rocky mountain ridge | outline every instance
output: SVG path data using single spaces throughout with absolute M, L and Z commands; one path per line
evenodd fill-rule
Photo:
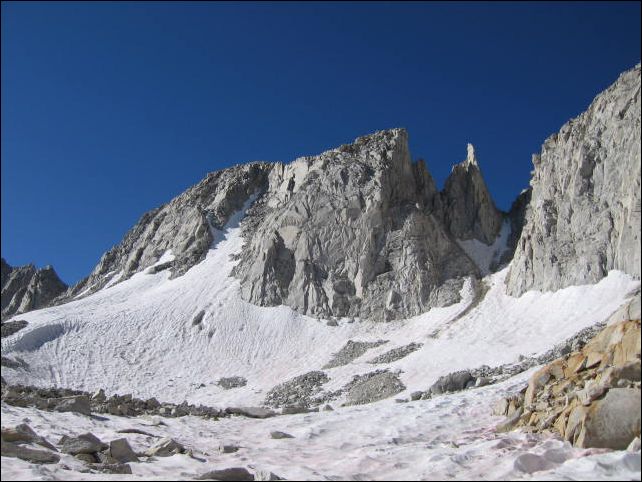
M 585 112 L 565 124 L 558 133 L 551 136 L 543 144 L 541 153 L 533 156 L 532 198 L 527 209 L 525 226 L 518 244 L 507 281 L 508 292 L 516 297 L 531 289 L 544 290 L 556 290 L 570 285 L 589 284 L 599 281 L 612 269 L 620 270 L 640 279 L 640 181 L 641 171 L 640 142 L 640 63 L 634 68 L 621 74 L 615 83 L 598 95 Z
M 412 162 L 408 147 L 408 133 L 403 129 L 392 129 L 357 138 L 354 143 L 287 163 L 252 162 L 212 173 L 199 183 L 165 205 L 146 213 L 117 246 L 106 252 L 90 275 L 53 301 L 61 304 L 127 279 L 137 272 L 154 273 L 167 268 L 177 278 L 202 260 L 234 212 L 250 206 L 242 223 L 245 245 L 232 275 L 240 280 L 242 298 L 260 306 L 288 305 L 295 310 L 314 317 L 348 317 L 386 321 L 408 317 L 457 302 L 465 279 L 478 280 L 488 271 L 462 243 L 472 241 L 482 248 L 497 242 L 503 223 L 509 223 L 510 233 L 493 258 L 491 272 L 511 262 L 507 291 L 517 297 L 529 289 L 552 290 L 575 284 L 595 283 L 614 268 L 640 278 L 640 64 L 621 75 L 611 87 L 599 94 L 585 113 L 567 123 L 544 143 L 541 154 L 532 156 L 535 169 L 530 188 L 521 193 L 508 214 L 497 210 L 485 184 L 473 146 L 469 144 L 465 161 L 454 166 L 440 193 L 423 160 Z M 3 290 L 3 318 L 6 304 L 16 305 Z M 25 304 L 21 310 L 43 306 Z
M 11 267 L 3 257 L 0 261 L 1 273 L 1 314 L 2 320 L 8 319 L 14 315 L 32 310 L 46 307 L 57 297 L 67 289 L 67 285 L 61 281 L 52 266 L 46 266 L 38 270 L 33 264 L 17 267 Z

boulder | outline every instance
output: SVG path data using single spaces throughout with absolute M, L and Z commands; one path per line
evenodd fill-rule
M 104 389 L 101 388 L 94 393 L 91 398 L 94 401 L 101 403 L 105 401 L 106 397 Z
M 1 437 L 5 442 L 19 443 L 34 443 L 42 446 L 54 451 L 58 450 L 44 438 L 35 433 L 28 425 L 23 423 L 11 428 L 2 428 Z
M 76 396 L 66 397 L 56 401 L 55 405 L 54 410 L 60 412 L 72 412 L 79 413 L 85 415 L 91 415 L 91 411 L 90 402 L 88 397 L 84 395 Z
M 240 448 L 240 447 L 236 445 L 226 444 L 220 444 L 218 448 L 218 452 L 222 454 L 226 454 L 233 453 L 237 452 Z
M 171 456 L 177 453 L 181 453 L 185 452 L 185 447 L 178 442 L 170 438 L 164 438 L 159 440 L 156 444 L 146 451 L 146 456 L 161 456 L 159 457 Z
M 278 414 L 271 410 L 261 407 L 229 407 L 224 411 L 228 414 L 245 416 L 251 418 L 263 419 L 276 416 Z
M 135 453 L 132 449 L 128 442 L 126 438 L 122 438 L 111 441 L 109 445 L 109 455 L 121 463 L 134 462 L 138 462 L 139 460 Z
M 49 464 L 58 463 L 60 459 L 59 455 L 49 451 L 33 449 L 1 440 L 1 455 L 4 457 L 9 457 L 18 458 L 25 461 L 38 464 Z
M 271 439 L 277 439 L 294 438 L 293 436 L 287 433 L 279 431 L 274 431 L 270 432 Z
M 457 371 L 441 377 L 429 388 L 428 392 L 432 395 L 437 395 L 450 392 L 454 392 L 466 389 L 470 383 L 474 384 L 475 380 L 469 371 L 465 370 Z
M 96 453 L 108 448 L 108 445 L 103 442 L 91 433 L 86 433 L 73 437 L 66 437 L 62 443 L 61 452 L 73 455 L 83 453 Z
M 229 481 L 255 481 L 254 475 L 245 468 L 241 467 L 234 467 L 223 469 L 213 470 L 195 478 L 195 480 L 206 480 Z
M 630 389 L 612 388 L 603 399 L 596 400 L 588 410 L 576 444 L 580 447 L 610 448 L 617 450 L 624 450 L 640 434 L 641 422 L 640 412 L 641 408 L 641 402 L 640 389 Z

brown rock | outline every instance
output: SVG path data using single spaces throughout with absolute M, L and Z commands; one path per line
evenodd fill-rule
M 586 362 L 587 358 L 581 353 L 577 353 L 570 356 L 567 361 L 567 365 L 564 371 L 565 376 L 568 378 L 572 377 L 575 374 L 586 368 Z

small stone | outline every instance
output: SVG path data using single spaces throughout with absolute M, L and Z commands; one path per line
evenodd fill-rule
M 129 464 L 96 464 L 92 467 L 102 473 L 119 474 L 132 474 L 131 468 Z
M 422 396 L 425 393 L 422 391 L 415 391 L 410 394 L 410 399 L 411 401 L 415 401 L 420 400 Z
M 234 453 L 238 451 L 240 447 L 235 445 L 228 445 L 221 444 L 218 448 L 219 453 L 224 454 Z
M 146 452 L 146 456 L 157 456 L 162 457 L 169 456 L 173 455 L 177 453 L 182 453 L 185 451 L 185 447 L 181 444 L 170 438 L 164 438 L 159 441 Z
M 271 439 L 277 439 L 294 438 L 293 436 L 287 433 L 279 431 L 274 431 L 270 432 Z
M 104 402 L 106 399 L 105 392 L 102 388 L 98 390 L 92 395 L 91 399 L 98 402 Z
M 98 460 L 94 455 L 94 454 L 85 453 L 82 453 L 74 455 L 74 458 L 83 462 L 87 464 L 93 464 L 97 462 L 98 462 Z
M 254 481 L 255 479 L 254 475 L 245 468 L 239 467 L 232 467 L 234 468 L 229 468 L 210 471 L 202 475 L 195 478 L 195 480 L 206 480 L 231 481 Z

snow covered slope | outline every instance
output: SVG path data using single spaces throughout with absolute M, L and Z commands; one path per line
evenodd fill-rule
M 281 382 L 311 370 L 320 370 L 348 340 L 363 341 L 389 340 L 346 365 L 325 370 L 331 380 L 324 386 L 325 391 L 338 390 L 355 376 L 384 368 L 399 371 L 407 393 L 428 388 L 438 377 L 458 369 L 515 362 L 519 356 L 542 352 L 587 326 L 606 319 L 639 283 L 616 271 L 595 285 L 570 287 L 554 293 L 528 292 L 518 299 L 506 296 L 504 285 L 505 270 L 486 277 L 487 291 L 481 302 L 475 294 L 486 291 L 471 279 L 465 282 L 460 303 L 392 323 L 350 322 L 349 318 L 339 320 L 336 327 L 298 313 L 287 307 L 258 307 L 241 300 L 239 282 L 228 275 L 236 262 L 230 256 L 242 250 L 239 224 L 245 211 L 238 211 L 219 235 L 205 259 L 181 277 L 171 280 L 169 271 L 139 273 L 127 280 L 70 303 L 20 315 L 29 322 L 28 327 L 1 342 L 3 355 L 21 357 L 30 368 L 1 370 L 7 382 L 92 390 L 103 388 L 109 393 L 129 393 L 142 398 L 153 396 L 166 401 L 183 401 L 218 406 L 261 404 L 268 390 Z M 386 365 L 366 363 L 376 356 L 413 342 L 424 346 L 404 358 Z M 215 383 L 220 377 L 241 376 L 247 379 L 247 386 L 225 391 Z

